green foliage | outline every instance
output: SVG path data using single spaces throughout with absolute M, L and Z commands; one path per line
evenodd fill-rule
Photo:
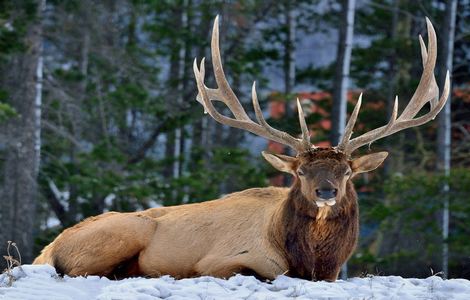
M 203 116 L 199 105 L 194 101 L 195 87 L 190 68 L 192 57 L 185 57 L 183 61 L 188 68 L 180 74 L 174 70 L 178 64 L 182 47 L 189 53 L 208 47 L 207 32 L 196 32 L 193 26 L 182 26 L 180 22 L 181 13 L 186 12 L 190 22 L 199 22 L 209 30 L 216 9 L 226 4 L 212 1 L 196 6 L 183 7 L 181 3 L 172 1 L 141 1 L 129 2 L 129 10 L 122 19 L 117 19 L 115 26 L 121 30 L 108 32 L 106 26 L 94 31 L 86 27 L 100 20 L 93 19 L 94 13 L 110 16 L 114 14 L 112 5 L 89 3 L 96 12 L 90 11 L 87 2 L 74 1 L 68 4 L 52 2 L 54 8 L 70 17 L 53 20 L 47 30 L 58 37 L 48 42 L 55 45 L 67 68 L 55 63 L 51 73 L 57 83 L 53 86 L 47 86 L 46 101 L 50 105 L 43 118 L 76 139 L 66 139 L 55 131 L 44 131 L 43 157 L 40 184 L 49 198 L 49 179 L 61 190 L 70 191 L 70 197 L 66 209 L 67 219 L 61 226 L 68 226 L 84 217 L 98 214 L 106 210 L 133 211 L 157 205 L 171 205 L 217 199 L 221 194 L 265 184 L 265 177 L 247 151 L 211 141 L 211 145 L 192 146 L 185 155 L 174 157 L 171 152 L 162 155 L 160 150 L 173 145 L 157 143 L 158 137 L 174 138 L 174 128 L 182 128 L 183 138 L 189 141 L 194 138 L 184 126 L 195 126 Z M 234 52 L 226 62 L 227 72 L 236 78 L 241 74 L 260 74 L 263 58 L 277 55 L 254 45 L 236 47 L 226 44 Z M 86 72 L 82 68 L 83 53 L 76 49 L 82 49 L 86 35 L 90 40 Z M 122 41 L 122 47 L 109 43 L 101 35 L 111 37 L 117 33 L 116 40 Z M 171 175 L 176 161 L 182 166 L 178 177 Z M 248 2 L 241 9 L 252 9 L 262 4 Z M 78 38 L 61 45 L 60 38 L 68 39 L 72 34 Z M 201 12 L 202 19 L 190 19 Z M 139 153 L 144 146 L 147 147 L 140 158 Z M 230 145 L 236 145 L 239 141 L 235 140 Z
M 438 258 L 441 250 L 441 234 L 440 221 L 442 213 L 444 197 L 449 197 L 450 205 L 450 231 L 449 235 L 450 263 L 453 267 L 451 276 L 462 276 L 462 265 L 458 263 L 464 258 L 470 249 L 468 238 L 470 223 L 467 217 L 470 212 L 470 174 L 467 169 L 453 169 L 449 178 L 431 173 L 417 172 L 406 175 L 394 176 L 385 181 L 383 189 L 368 195 L 361 195 L 361 224 L 364 243 L 356 253 L 352 261 L 353 268 L 370 272 L 378 270 L 391 274 L 398 272 L 397 268 L 404 264 L 413 265 L 415 269 L 407 270 L 407 276 L 425 276 L 429 267 L 438 270 L 439 266 L 432 263 Z M 450 184 L 450 191 L 447 195 L 442 192 L 442 188 L 445 183 Z M 388 245 L 393 248 L 389 250 Z
M 25 51 L 27 46 L 24 43 L 23 39 L 30 23 L 35 20 L 37 2 L 33 0 L 27 0 L 16 3 L 13 1 L 0 1 L 0 62 L 7 59 L 11 54 Z
M 0 122 L 3 122 L 13 117 L 17 117 L 17 113 L 15 109 L 13 108 L 8 104 L 0 102 Z M 0 93 L 0 97 L 1 99 L 1 95 Z
M 230 186 L 229 190 L 236 191 L 252 187 L 262 186 L 266 184 L 266 178 L 262 171 L 257 165 L 250 162 L 253 160 L 248 151 L 237 148 L 218 147 L 210 153 L 206 153 L 212 158 L 209 164 L 205 161 L 201 159 L 193 162 L 195 171 L 197 171 L 176 181 L 175 189 L 181 189 L 181 186 L 188 186 L 191 196 L 188 202 L 197 202 L 217 198 L 221 195 L 218 188 L 221 184 Z M 194 150 L 204 152 L 206 149 L 196 149 Z
M 43 245 L 55 237 L 62 227 L 70 226 L 83 218 L 109 210 L 134 211 L 160 205 L 172 205 L 210 200 L 231 192 L 264 185 L 272 168 L 264 168 L 260 157 L 243 150 L 243 134 L 232 138 L 233 132 L 204 118 L 200 105 L 194 100 L 197 93 L 192 72 L 192 59 L 206 57 L 206 82 L 209 87 L 215 87 L 209 55 L 210 33 L 214 16 L 220 14 L 222 57 L 228 80 L 241 100 L 249 99 L 249 82 L 256 79 L 261 102 L 265 93 L 280 92 L 280 87 L 268 85 L 265 66 L 283 69 L 287 32 L 285 13 L 290 1 L 188 1 L 132 0 L 116 3 L 112 1 L 49 0 L 45 23 L 45 72 L 40 187 L 42 192 L 39 219 L 53 216 L 52 194 L 48 183 L 54 182 L 60 190 L 69 192 L 69 199 L 60 201 L 66 216 L 59 227 L 38 229 L 37 242 Z M 448 179 L 427 173 L 434 165 L 414 168 L 420 162 L 408 164 L 411 155 L 433 160 L 434 144 L 420 142 L 419 135 L 426 142 L 433 140 L 435 131 L 429 126 L 420 132 L 407 131 L 407 140 L 396 147 L 398 152 L 408 154 L 398 170 L 406 174 L 386 179 L 379 171 L 370 177 L 357 177 L 356 186 L 360 193 L 362 228 L 361 246 L 352 260 L 352 269 L 376 273 L 376 269 L 403 274 L 399 268 L 423 270 L 439 261 L 440 238 L 439 219 L 442 202 L 440 188 L 447 180 L 451 187 L 451 268 L 458 273 L 460 260 L 469 252 L 468 229 L 470 174 L 465 170 L 455 170 Z M 424 33 L 424 10 L 429 11 L 438 24 L 441 13 L 431 2 L 400 1 L 397 35 L 393 39 L 390 27 L 393 17 L 390 0 L 379 0 L 366 3 L 357 10 L 355 33 L 360 43 L 354 47 L 351 73 L 352 85 L 365 90 L 364 101 L 355 130 L 355 136 L 386 123 L 386 104 L 391 91 L 406 100 L 417 84 L 421 70 L 417 32 Z M 0 1 L 0 67 L 7 78 L 9 59 L 28 48 L 23 41 L 34 15 L 37 1 Z M 339 23 L 338 1 L 312 1 L 300 0 L 295 2 L 297 10 L 297 32 L 310 33 L 337 28 Z M 332 91 L 335 62 L 321 69 L 297 64 L 296 84 Z M 314 133 L 313 141 L 326 141 L 329 131 L 320 122 L 330 117 L 332 103 L 329 97 L 314 103 L 323 112 L 310 114 L 307 119 Z M 297 116 L 267 120 L 272 126 L 294 135 L 300 134 Z M 8 104 L 8 96 L 0 89 L 0 122 L 17 115 Z M 394 139 L 386 139 L 372 145 L 374 151 L 379 149 Z M 279 94 L 279 101 L 296 99 L 293 94 Z M 175 155 L 174 147 L 179 143 L 182 149 L 179 156 Z M 175 128 L 181 130 L 181 140 L 176 140 Z M 174 175 L 175 166 L 179 167 L 178 176 Z M 228 111 L 216 103 L 225 115 Z M 348 111 L 352 112 L 353 104 L 349 102 Z M 400 112 L 407 101 L 401 101 Z M 283 77 L 279 71 L 274 76 Z

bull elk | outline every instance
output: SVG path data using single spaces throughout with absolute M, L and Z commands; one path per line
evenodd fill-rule
M 228 195 L 220 199 L 202 203 L 149 209 L 141 212 L 127 213 L 112 212 L 89 218 L 61 233 L 35 260 L 35 264 L 47 263 L 56 267 L 58 271 L 72 276 L 92 274 L 115 278 L 144 275 L 153 277 L 167 274 L 179 278 L 206 275 L 227 277 L 236 273 L 253 274 L 270 280 L 281 274 L 313 280 L 336 281 L 341 265 L 351 256 L 358 238 L 358 202 L 352 179 L 358 174 L 376 169 L 387 158 L 388 152 L 380 152 L 352 158 L 353 152 L 360 147 L 404 129 L 424 124 L 433 119 L 444 106 L 448 97 L 450 81 L 447 75 L 442 95 L 438 101 L 439 92 L 434 75 L 437 52 L 436 35 L 431 22 L 426 18 L 428 34 L 428 50 L 420 36 L 421 55 L 424 69 L 417 89 L 403 112 L 398 116 L 398 102 L 396 98 L 390 122 L 383 126 L 351 139 L 362 101 L 360 96 L 347 124 L 341 141 L 336 147 L 320 148 L 311 144 L 308 130 L 299 100 L 297 104 L 301 133 L 300 139 L 273 128 L 266 123 L 259 105 L 254 83 L 252 89 L 252 100 L 257 121 L 251 120 L 227 82 L 222 66 L 219 44 L 218 17 L 213 26 L 211 46 L 213 69 L 218 89 L 211 89 L 204 85 L 204 58 L 198 68 L 196 59 L 193 66 L 199 94 L 197 98 L 211 117 L 222 124 L 246 130 L 257 135 L 293 148 L 297 153 L 295 157 L 262 152 L 263 157 L 276 169 L 291 174 L 294 178 L 291 188 L 266 187 L 250 189 Z M 215 109 L 212 101 L 221 101 L 232 111 L 233 117 L 224 116 Z M 418 113 L 426 103 L 431 103 L 429 112 L 417 117 Z

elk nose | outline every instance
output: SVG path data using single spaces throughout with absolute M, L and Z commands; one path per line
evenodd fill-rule
M 319 198 L 324 199 L 330 199 L 336 197 L 337 193 L 337 189 L 331 188 L 323 188 L 319 189 L 316 189 L 316 194 Z

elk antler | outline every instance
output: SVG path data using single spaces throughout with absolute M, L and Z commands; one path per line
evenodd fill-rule
M 418 86 L 410 101 L 400 116 L 397 119 L 398 103 L 398 97 L 396 97 L 393 109 L 392 115 L 387 125 L 377 128 L 351 140 L 354 125 L 357 119 L 362 100 L 362 93 L 360 96 L 352 114 L 346 126 L 344 135 L 341 141 L 336 148 L 337 149 L 349 155 L 363 145 L 370 144 L 374 141 L 400 131 L 404 129 L 421 125 L 433 120 L 444 106 L 448 98 L 450 87 L 449 71 L 447 71 L 443 92 L 438 102 L 439 90 L 434 75 L 434 71 L 437 54 L 437 47 L 436 34 L 430 20 L 426 18 L 428 37 L 428 51 L 421 36 L 419 36 L 423 67 L 423 72 Z M 430 111 L 422 116 L 415 118 L 417 114 L 428 101 L 430 104 Z
M 202 58 L 199 69 L 195 58 L 193 67 L 199 93 L 196 99 L 204 106 L 204 110 L 210 114 L 212 118 L 221 123 L 233 127 L 243 129 L 255 134 L 288 146 L 299 152 L 307 151 L 313 147 L 310 142 L 310 137 L 300 102 L 297 98 L 297 103 L 299 119 L 302 132 L 302 139 L 296 138 L 286 133 L 271 127 L 267 123 L 264 118 L 257 98 L 255 81 L 252 87 L 252 101 L 258 123 L 251 120 L 243 108 L 240 102 L 228 83 L 223 70 L 219 46 L 219 38 L 218 15 L 214 22 L 211 44 L 212 63 L 218 89 L 213 89 L 206 87 L 204 83 L 205 71 L 204 63 L 206 59 Z M 229 109 L 233 114 L 235 118 L 231 118 L 223 115 L 218 112 L 213 105 L 212 100 L 222 101 Z

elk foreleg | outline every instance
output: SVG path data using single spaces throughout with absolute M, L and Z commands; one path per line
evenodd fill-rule
M 315 262 L 314 268 L 312 270 L 312 277 L 311 279 L 315 281 L 328 281 L 333 282 L 334 280 L 335 282 L 338 277 L 341 268 L 341 264 L 334 259 L 320 259 Z
M 240 253 L 242 254 L 222 260 L 216 256 L 208 256 L 201 260 L 197 265 L 197 270 L 200 275 L 207 275 L 224 278 L 230 277 L 236 274 L 252 275 L 260 279 L 266 279 L 273 280 L 276 276 L 286 272 L 287 268 L 282 266 L 282 262 L 277 262 L 273 259 L 268 258 L 264 256 L 262 257 L 253 257 L 246 253 Z

